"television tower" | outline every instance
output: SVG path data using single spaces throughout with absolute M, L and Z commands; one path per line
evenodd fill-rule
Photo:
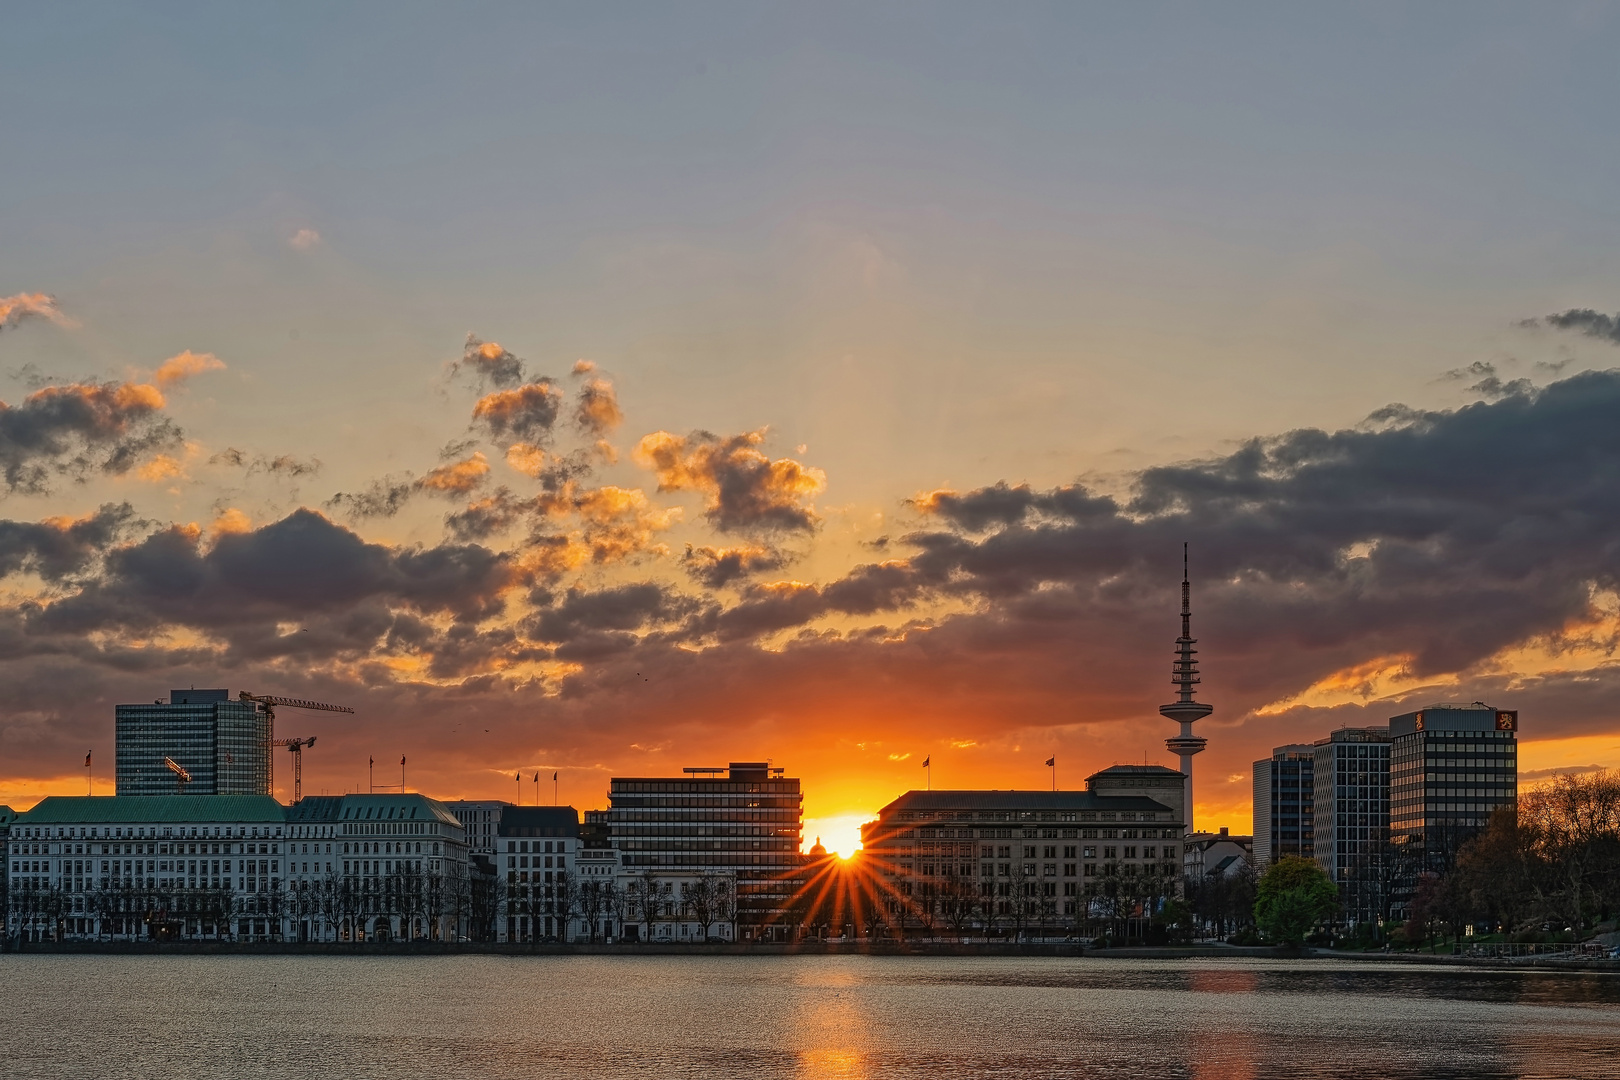
M 1190 632 L 1190 581 L 1188 571 L 1188 545 L 1184 542 L 1184 573 L 1181 589 L 1181 635 L 1177 640 L 1172 682 L 1178 689 L 1178 701 L 1159 707 L 1161 715 L 1179 724 L 1180 733 L 1166 740 L 1166 748 L 1180 759 L 1180 770 L 1184 777 L 1185 828 L 1188 833 L 1193 832 L 1193 756 L 1205 749 L 1207 739 L 1193 734 L 1192 727 L 1194 722 L 1210 714 L 1213 706 L 1195 701 L 1195 688 L 1200 682 L 1193 639 Z

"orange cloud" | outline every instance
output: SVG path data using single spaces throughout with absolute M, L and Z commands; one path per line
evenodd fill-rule
M 635 460 L 657 474 L 660 491 L 690 490 L 704 494 L 708 502 L 704 515 L 721 530 L 811 530 L 819 521 L 808 500 L 825 488 L 825 472 L 787 458 L 773 460 L 758 449 L 766 434 L 763 429 L 725 438 L 701 430 L 685 438 L 662 430 L 645 436 L 636 447 Z
M 563 396 L 562 391 L 548 381 L 541 381 L 490 393 L 477 401 L 473 410 L 474 419 L 487 425 L 493 435 L 499 438 L 510 435 L 523 442 L 536 443 L 546 440 L 554 426 Z
M 20 293 L 7 297 L 0 297 L 0 329 L 15 327 L 22 321 L 32 318 L 43 319 L 61 326 L 71 326 L 72 322 L 62 314 L 54 297 L 43 293 Z
M 187 350 L 166 360 L 157 370 L 154 377 L 157 384 L 166 387 L 185 380 L 195 375 L 211 371 L 226 370 L 226 364 L 211 353 L 195 353 Z
M 475 452 L 469 459 L 436 467 L 418 481 L 418 486 L 424 489 L 455 495 L 465 495 L 475 490 L 484 483 L 491 469 L 483 452 Z
M 507 464 L 515 470 L 533 478 L 539 477 L 547 459 L 545 451 L 540 447 L 527 443 L 517 443 L 508 447 L 505 457 Z

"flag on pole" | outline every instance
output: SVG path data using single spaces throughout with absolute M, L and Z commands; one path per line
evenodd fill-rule
M 520 782 L 521 778 L 519 773 L 514 773 L 514 782 Z
M 1055 767 L 1055 756 L 1047 759 L 1045 763 L 1047 767 Z
M 403 754 L 400 763 L 402 767 L 406 765 L 406 758 Z
M 368 767 L 374 766 L 374 757 L 368 757 Z
M 534 778 L 534 782 L 538 784 L 540 780 L 540 773 L 537 771 Z
M 558 780 L 558 774 L 555 770 L 554 773 L 554 777 L 553 775 L 554 782 Z
M 931 756 L 927 758 L 926 757 L 921 767 L 929 768 L 931 764 Z
M 85 760 L 84 767 L 88 768 L 91 767 L 91 763 L 92 757 L 91 752 L 87 752 Z

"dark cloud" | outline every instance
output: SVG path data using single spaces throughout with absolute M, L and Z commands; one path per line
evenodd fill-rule
M 524 362 L 518 357 L 495 342 L 484 342 L 472 334 L 468 334 L 461 358 L 452 365 L 452 375 L 464 371 L 473 374 L 480 383 L 500 388 L 514 387 L 524 381 Z
M 129 503 L 113 504 L 102 505 L 93 515 L 77 519 L 57 518 L 39 522 L 0 521 L 0 578 L 21 572 L 32 572 L 49 582 L 57 583 L 85 571 L 113 544 L 120 539 L 136 519 Z
M 46 386 L 28 395 L 18 407 L 0 402 L 0 474 L 11 492 L 39 493 L 45 491 L 52 474 L 84 476 L 96 472 L 121 476 L 151 454 L 180 445 L 182 432 L 160 412 L 166 404 L 161 392 L 151 385 L 111 382 Z
M 1498 373 L 1495 365 L 1490 362 L 1477 360 L 1463 368 L 1451 369 L 1441 375 L 1442 381 L 1462 381 L 1468 379 L 1488 379 L 1496 377 Z
M 28 618 L 32 633 L 80 634 L 121 628 L 139 631 L 166 626 L 186 626 L 242 641 L 274 632 L 280 623 L 324 619 L 337 626 L 350 619 L 367 640 L 388 631 L 391 607 L 479 620 L 498 613 L 504 593 L 531 580 L 509 557 L 476 545 L 445 544 L 432 547 L 392 547 L 371 543 L 313 511 L 302 510 L 256 530 L 218 535 L 210 546 L 195 528 L 171 526 L 107 553 L 102 574 L 72 594 L 43 605 Z
M 785 553 L 775 547 L 749 544 L 728 547 L 696 546 L 688 544 L 681 560 L 683 568 L 692 579 L 712 589 L 720 588 L 759 573 L 777 570 L 783 567 L 787 560 Z
M 514 388 L 495 391 L 479 399 L 475 404 L 473 412 L 474 421 L 482 424 L 494 439 L 513 439 L 537 445 L 546 443 L 551 437 L 563 399 L 563 393 L 551 380 L 543 378 Z
M 262 454 L 251 456 L 239 448 L 227 447 L 210 456 L 207 464 L 246 469 L 247 475 L 263 474 L 286 479 L 297 479 L 318 474 L 324 464 L 316 457 L 302 458 L 286 454 L 271 456 Z
M 252 462 L 248 469 L 249 474 L 260 472 L 282 478 L 295 479 L 318 474 L 322 467 L 322 462 L 317 458 L 312 457 L 301 459 L 291 455 L 282 454 L 271 457 L 261 455 Z
M 703 430 L 684 437 L 661 431 L 643 437 L 636 450 L 636 460 L 657 474 L 660 491 L 697 491 L 707 499 L 705 517 L 719 530 L 742 532 L 813 531 L 819 520 L 808 501 L 825 486 L 825 474 L 791 459 L 771 459 L 759 449 L 765 438 L 762 430 L 723 438 Z
M 536 641 L 556 643 L 574 642 L 584 633 L 625 632 L 637 631 L 651 624 L 676 620 L 690 611 L 693 601 L 660 584 L 645 582 L 590 591 L 576 588 L 569 589 L 557 603 L 528 620 L 524 628 L 527 635 Z
M 325 503 L 328 508 L 341 511 L 352 520 L 394 516 L 403 508 L 417 489 L 416 481 L 406 474 L 402 476 L 388 476 L 375 481 L 364 491 L 353 493 L 338 492 Z
M 1614 344 L 1620 344 L 1620 315 L 1608 315 L 1592 309 L 1570 309 L 1564 312 L 1547 316 L 1542 321 L 1552 328 L 1577 332 Z

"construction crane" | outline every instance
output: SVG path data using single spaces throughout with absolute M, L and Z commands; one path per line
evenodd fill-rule
M 355 710 L 350 707 L 271 695 L 255 695 L 242 690 L 239 694 L 239 700 L 246 702 L 255 702 L 263 705 L 268 716 L 273 720 L 275 706 L 290 707 L 308 710 L 354 714 Z
M 166 767 L 177 776 L 177 793 L 184 793 L 185 785 L 192 781 L 192 775 L 182 766 L 171 758 L 166 756 L 162 759 Z
M 288 707 L 306 710 L 354 714 L 355 710 L 351 707 L 272 695 L 256 695 L 246 691 L 240 691 L 238 697 L 240 701 L 254 703 L 262 707 L 270 724 L 269 734 L 273 737 L 273 725 L 276 707 Z M 295 803 L 301 798 L 301 752 L 304 746 L 313 746 L 314 737 L 304 740 L 276 740 L 272 737 L 269 741 L 270 746 L 287 746 L 294 756 L 295 782 Z M 273 755 L 271 755 L 271 791 L 274 792 L 273 767 Z
M 270 741 L 272 746 L 285 746 L 293 756 L 295 788 L 294 803 L 301 801 L 301 758 L 303 749 L 314 745 L 317 738 L 313 736 L 305 739 L 278 739 Z

